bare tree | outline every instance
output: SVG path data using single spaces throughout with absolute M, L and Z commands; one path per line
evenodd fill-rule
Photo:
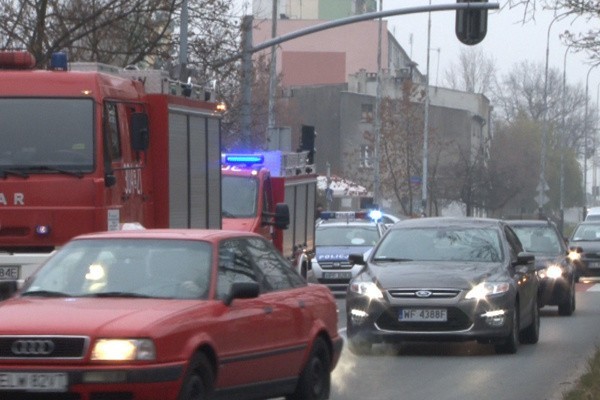
M 513 69 L 504 77 L 497 91 L 495 102 L 496 106 L 495 110 L 496 116 L 507 122 L 514 121 L 522 114 L 533 120 L 542 121 L 544 117 L 544 70 L 541 64 L 524 61 L 514 65 Z M 547 97 L 547 110 L 546 117 L 548 121 L 550 130 L 560 130 L 564 136 L 564 144 L 568 147 L 581 148 L 584 134 L 585 116 L 585 93 L 582 87 L 568 85 L 563 89 L 561 74 L 557 69 L 550 69 L 548 74 Z M 595 126 L 596 116 L 592 113 L 588 113 L 588 126 Z M 548 143 L 552 146 L 559 146 L 559 136 L 552 136 L 557 139 L 556 143 Z
M 0 48 L 19 48 L 29 50 L 36 58 L 38 65 L 42 66 L 47 63 L 52 53 L 59 51 L 68 51 L 73 60 L 102 62 L 123 66 L 137 63 L 151 56 L 162 56 L 172 43 L 173 19 L 179 3 L 174 0 L 98 0 L 88 1 L 42 0 L 17 2 L 6 0 L 2 3 L 3 17 L 0 21 Z
M 569 0 L 508 0 L 505 6 L 511 8 L 522 8 L 523 12 L 523 23 L 535 20 L 537 13 L 543 10 L 551 10 L 569 17 L 574 21 L 578 19 L 583 21 L 572 25 L 579 26 L 591 26 L 585 22 L 596 21 L 600 16 L 600 3 L 597 1 Z M 582 31 L 572 32 L 567 30 L 561 35 L 566 45 L 571 45 L 573 49 L 585 51 L 589 56 L 591 64 L 600 64 L 600 30 L 596 27 Z
M 480 47 L 470 47 L 468 48 L 462 48 L 458 57 L 458 61 L 452 64 L 445 74 L 446 83 L 450 88 L 471 93 L 479 93 L 489 95 L 496 85 L 495 78 L 497 74 L 494 57 L 486 55 Z

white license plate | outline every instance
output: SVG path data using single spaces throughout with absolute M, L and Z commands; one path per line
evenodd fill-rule
M 326 279 L 351 279 L 352 277 L 352 272 L 341 271 L 339 272 L 323 272 L 323 278 Z
M 7 390 L 22 390 L 40 392 L 66 392 L 68 387 L 68 378 L 66 373 L 53 373 L 31 372 L 0 372 L 0 389 Z
M 418 322 L 447 322 L 447 309 L 422 309 L 410 308 L 408 309 L 401 309 L 398 317 L 399 321 Z
M 8 265 L 4 266 L 0 266 L 0 281 L 7 281 L 18 280 L 19 276 L 20 266 L 18 265 Z

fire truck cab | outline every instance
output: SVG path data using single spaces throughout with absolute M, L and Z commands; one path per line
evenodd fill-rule
M 258 233 L 272 241 L 282 254 L 290 260 L 299 273 L 306 277 L 314 251 L 317 176 L 314 172 L 314 165 L 307 164 L 307 151 L 295 153 L 278 151 L 268 151 L 263 153 L 249 154 L 222 154 L 222 225 L 224 229 L 248 231 Z
M 48 70 L 31 69 L 36 62 L 27 52 L 0 52 L 0 220 L 0 281 L 5 281 L 4 287 L 14 288 L 16 281 L 23 281 L 56 248 L 79 234 L 118 229 L 125 224 L 136 224 L 149 228 L 220 228 L 220 115 L 215 100 L 201 88 L 184 96 L 181 83 L 170 81 L 163 71 L 126 70 L 95 63 L 67 63 L 66 55 L 57 54 Z

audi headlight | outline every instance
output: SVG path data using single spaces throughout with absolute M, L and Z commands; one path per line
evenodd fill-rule
M 506 282 L 482 282 L 475 286 L 466 294 L 465 299 L 472 299 L 483 300 L 488 296 L 508 292 L 510 288 L 510 284 Z
M 383 294 L 376 284 L 372 282 L 357 282 L 355 283 L 351 283 L 350 290 L 356 293 L 367 297 L 371 300 L 383 300 Z
M 156 352 L 154 344 L 150 339 L 100 339 L 95 342 L 92 352 L 91 359 L 97 361 L 122 361 L 145 360 L 156 360 Z

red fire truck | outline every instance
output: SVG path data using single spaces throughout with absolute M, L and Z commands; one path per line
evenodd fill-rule
M 305 276 L 314 252 L 315 219 L 316 203 L 317 179 L 314 166 L 307 163 L 308 155 L 306 151 L 297 153 L 277 151 L 271 151 L 258 154 L 223 154 L 222 159 L 222 224 L 224 229 L 229 229 L 256 232 L 271 240 L 284 256 L 291 260 L 298 272 Z
M 0 280 L 4 281 L 3 289 L 15 287 L 14 281 L 27 277 L 49 253 L 76 235 L 93 231 L 116 230 L 128 222 L 146 227 L 199 228 L 221 228 L 220 114 L 211 93 L 202 88 L 171 81 L 162 71 L 125 70 L 94 63 L 67 63 L 65 54 L 54 55 L 49 70 L 32 70 L 35 60 L 27 52 L 0 52 L 0 220 Z

